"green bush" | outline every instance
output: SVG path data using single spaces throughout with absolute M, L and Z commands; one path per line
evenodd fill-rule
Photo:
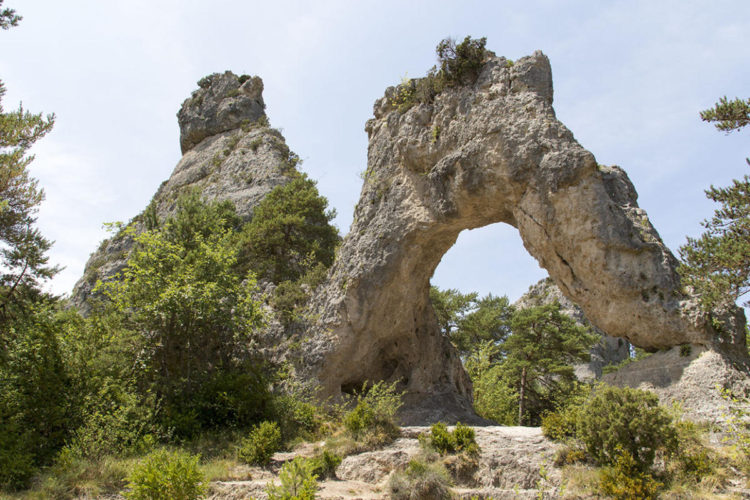
M 295 459 L 283 465 L 279 474 L 280 486 L 277 486 L 272 483 L 267 484 L 266 490 L 269 500 L 314 500 L 317 487 L 317 477 L 313 472 L 313 467 L 309 460 L 302 457 L 296 457 Z
M 454 498 L 450 489 L 450 481 L 448 473 L 442 465 L 437 463 L 426 463 L 416 460 L 411 460 L 405 471 L 393 474 L 389 480 L 388 487 L 391 499 L 396 500 L 439 500 Z
M 335 453 L 325 449 L 319 454 L 310 459 L 309 459 L 312 469 L 312 473 L 321 478 L 335 478 L 335 469 L 342 463 L 342 457 Z
M 0 430 L 0 490 L 12 490 L 26 487 L 37 469 L 28 434 L 23 432 L 17 426 L 5 425 Z
M 281 432 L 278 425 L 274 422 L 263 421 L 258 425 L 253 427 L 249 435 L 243 439 L 237 453 L 238 459 L 248 464 L 261 465 L 267 465 L 270 461 L 272 455 L 280 449 L 281 443 Z
M 129 490 L 126 494 L 126 498 L 136 500 L 191 500 L 203 497 L 206 491 L 206 487 L 204 479 L 198 468 L 199 457 L 180 451 L 171 451 L 160 449 L 150 454 L 138 465 L 133 470 L 129 476 Z
M 670 415 L 664 408 L 659 406 L 657 397 L 652 393 L 636 389 L 602 386 L 597 389 L 581 408 L 578 415 L 576 435 L 585 444 L 588 454 L 601 465 L 614 465 L 625 451 L 631 456 L 641 471 L 646 471 L 653 463 L 657 450 L 674 451 L 676 444 L 676 431 Z
M 476 80 L 487 56 L 486 46 L 486 38 L 473 39 L 468 36 L 460 43 L 456 44 L 455 40 L 448 38 L 441 41 L 436 48 L 441 71 L 448 85 L 462 85 L 473 84 Z
M 455 450 L 453 437 L 445 424 L 441 422 L 431 425 L 430 442 L 431 446 L 441 454 L 446 454 L 453 453 Z
M 612 466 L 602 468 L 599 472 L 599 488 L 601 492 L 616 500 L 648 500 L 656 498 L 663 484 L 658 482 L 649 474 L 643 471 L 640 464 L 628 451 L 618 448 L 615 460 Z
M 452 433 L 448 431 L 447 427 L 444 423 L 440 422 L 431 426 L 430 445 L 441 454 L 467 453 L 469 455 L 478 455 L 480 451 L 475 439 L 475 431 L 470 427 L 464 425 L 459 422 Z
M 398 435 L 399 429 L 395 422 L 395 414 L 401 406 L 403 393 L 396 390 L 397 382 L 388 385 L 381 381 L 367 388 L 366 383 L 361 393 L 357 395 L 354 409 L 346 413 L 343 418 L 344 427 L 354 439 L 364 442 L 370 447 L 376 447 L 391 441 Z
M 467 36 L 461 43 L 457 44 L 450 37 L 441 41 L 435 49 L 440 67 L 434 67 L 430 69 L 425 77 L 416 79 L 403 78 L 401 83 L 395 90 L 389 101 L 391 105 L 397 108 L 399 112 L 403 113 L 418 103 L 429 103 L 447 87 L 474 84 L 489 53 L 485 48 L 487 38 L 473 39 Z
M 669 468 L 676 476 L 698 482 L 703 478 L 712 474 L 715 470 L 716 461 L 707 447 L 703 445 L 701 430 L 692 422 L 683 420 L 676 424 L 677 434 L 677 449 L 672 458 Z
M 374 426 L 375 422 L 375 414 L 371 406 L 365 401 L 360 401 L 353 410 L 347 413 L 344 417 L 343 423 L 346 428 L 353 436 L 357 437 L 367 430 Z
M 548 438 L 554 441 L 562 441 L 568 438 L 573 438 L 576 434 L 576 424 L 578 416 L 578 407 L 572 405 L 564 408 L 556 412 L 547 413 L 542 417 L 541 428 L 544 435 Z

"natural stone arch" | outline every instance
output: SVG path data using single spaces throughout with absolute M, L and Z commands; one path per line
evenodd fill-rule
M 487 62 L 474 86 L 446 90 L 431 104 L 419 104 L 402 113 L 391 104 L 394 88 L 374 104 L 374 117 L 365 126 L 369 136 L 368 167 L 354 220 L 325 287 L 315 301 L 320 319 L 305 360 L 329 396 L 355 388 L 366 380 L 400 379 L 425 411 L 414 419 L 431 420 L 470 409 L 471 385 L 454 350 L 440 334 L 428 297 L 429 280 L 445 252 L 453 245 L 460 231 L 503 221 L 518 229 L 525 246 L 565 294 L 582 308 L 591 322 L 611 335 L 625 337 L 637 346 L 654 349 L 689 343 L 731 350 L 744 345 L 743 320 L 738 313 L 734 331 L 717 334 L 680 285 L 675 259 L 636 202 L 637 193 L 622 169 L 598 165 L 593 155 L 580 146 L 566 127 L 556 119 L 552 104 L 552 78 L 548 59 L 540 52 L 512 63 L 501 57 Z

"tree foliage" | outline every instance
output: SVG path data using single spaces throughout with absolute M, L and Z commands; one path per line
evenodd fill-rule
M 599 339 L 588 328 L 578 325 L 569 317 L 561 313 L 559 302 L 547 305 L 516 310 L 511 321 L 511 333 L 501 347 L 504 353 L 503 370 L 518 392 L 518 419 L 519 425 L 530 423 L 527 410 L 530 405 L 535 405 L 535 415 L 539 415 L 547 402 L 554 401 L 556 393 L 568 389 L 564 386 L 573 384 L 576 379 L 572 364 L 589 360 L 589 349 Z
M 255 208 L 251 221 L 245 226 L 241 239 L 242 248 L 240 258 L 242 270 L 253 269 L 259 276 L 267 278 L 276 283 L 286 280 L 296 281 L 320 262 L 327 268 L 332 264 L 337 246 L 340 241 L 338 230 L 330 223 L 335 216 L 335 211 L 327 210 L 328 200 L 319 194 L 314 181 L 302 173 L 295 173 L 294 179 L 287 184 L 274 188 Z
M 682 263 L 679 270 L 685 284 L 693 288 L 700 298 L 704 307 L 709 310 L 724 304 L 733 303 L 750 291 L 750 176 L 746 175 L 740 180 L 734 180 L 731 186 L 720 188 L 712 186 L 706 191 L 707 198 L 722 205 L 716 209 L 712 218 L 703 222 L 706 231 L 698 238 L 688 238 L 686 244 L 679 249 Z M 723 97 L 714 108 L 701 112 L 702 120 L 716 123 L 717 129 L 727 131 L 738 130 L 747 125 L 750 114 L 750 100 L 746 103 L 738 99 L 732 102 Z
M 121 276 L 98 286 L 110 300 L 109 311 L 119 316 L 127 328 L 137 333 L 141 344 L 132 348 L 135 363 L 141 367 L 139 376 L 142 389 L 153 392 L 164 404 L 165 417 L 180 431 L 191 433 L 196 426 L 211 426 L 234 420 L 251 422 L 261 415 L 265 392 L 257 367 L 253 367 L 252 334 L 262 321 L 259 305 L 254 298 L 255 281 L 252 275 L 241 277 L 235 271 L 238 253 L 233 228 L 237 219 L 230 205 L 223 203 L 203 203 L 196 192 L 179 198 L 177 212 L 160 229 L 135 235 L 136 245 Z
M 708 122 L 713 123 L 718 130 L 728 132 L 739 130 L 750 123 L 750 99 L 744 100 L 737 98 L 731 101 L 724 95 L 714 107 L 700 112 L 701 120 Z
M 505 339 L 509 332 L 510 320 L 513 310 L 506 296 L 499 297 L 489 294 L 481 298 L 475 292 L 464 294 L 455 289 L 442 290 L 433 286 L 430 290 L 430 299 L 442 333 L 449 338 L 462 356 L 468 355 L 483 341 L 499 342 Z
M 17 26 L 20 21 L 22 17 L 16 14 L 14 9 L 6 8 L 4 9 L 0 9 L 0 29 L 8 29 L 11 27 Z M 2 7 L 4 0 L 0 0 L 0 7 Z
M 51 130 L 54 122 L 54 115 L 44 116 L 28 112 L 20 104 L 17 110 L 6 112 L 1 104 L 6 91 L 0 80 L 0 259 L 0 323 L 8 320 L 15 314 L 14 310 L 22 309 L 30 292 L 36 290 L 40 281 L 52 277 L 59 269 L 48 265 L 47 252 L 52 245 L 35 226 L 38 207 L 44 198 L 44 194 L 37 181 L 31 177 L 27 167 L 35 157 L 27 153 L 33 144 Z M 0 10 L 0 28 L 5 29 L 17 25 L 21 18 L 11 9 Z

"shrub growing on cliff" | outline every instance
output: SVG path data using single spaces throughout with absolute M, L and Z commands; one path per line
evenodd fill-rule
M 477 78 L 487 56 L 486 46 L 486 37 L 479 39 L 473 39 L 467 35 L 463 41 L 457 44 L 452 38 L 446 38 L 439 43 L 436 49 L 441 72 L 447 84 L 451 86 L 472 84 Z
M 390 103 L 403 113 L 417 103 L 429 103 L 447 87 L 474 84 L 489 53 L 485 48 L 487 38 L 473 39 L 468 36 L 458 44 L 451 38 L 446 38 L 437 45 L 436 50 L 439 67 L 435 66 L 428 71 L 426 77 L 415 79 L 404 78 L 390 99 Z
M 340 240 L 338 231 L 331 223 L 335 215 L 335 210 L 327 210 L 328 200 L 319 194 L 314 181 L 309 179 L 305 174 L 295 172 L 293 180 L 287 184 L 274 188 L 255 208 L 252 220 L 244 227 L 240 240 L 241 249 L 239 259 L 239 267 L 242 272 L 251 269 L 259 275 L 277 283 L 287 280 L 295 282 L 319 263 L 326 268 L 332 264 L 336 247 Z

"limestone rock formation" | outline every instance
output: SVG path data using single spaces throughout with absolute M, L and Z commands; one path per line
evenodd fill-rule
M 279 131 L 269 127 L 262 95 L 263 84 L 259 77 L 237 76 L 230 72 L 206 76 L 198 82 L 200 88 L 183 103 L 178 115 L 183 155 L 170 176 L 157 190 L 148 208 L 130 222 L 141 232 L 145 227 L 145 217 L 155 217 L 162 219 L 174 211 L 178 196 L 191 189 L 199 189 L 206 200 L 231 200 L 235 205 L 238 213 L 246 220 L 251 217 L 253 209 L 273 188 L 290 181 L 290 151 Z M 132 238 L 121 232 L 112 238 L 105 240 L 89 259 L 83 276 L 74 287 L 71 302 L 85 312 L 91 307 L 88 300 L 97 280 L 112 276 L 123 268 L 133 243 Z
M 354 219 L 325 285 L 312 307 L 321 316 L 317 330 L 305 343 L 304 369 L 321 381 L 324 395 L 335 396 L 358 387 L 366 380 L 402 380 L 410 395 L 409 403 L 422 411 L 414 419 L 436 420 L 470 410 L 471 384 L 453 347 L 441 336 L 428 298 L 429 280 L 445 252 L 453 245 L 460 231 L 503 221 L 517 228 L 529 253 L 534 256 L 566 297 L 580 306 L 589 320 L 604 331 L 645 348 L 655 349 L 687 343 L 705 346 L 742 356 L 744 345 L 744 321 L 717 332 L 689 294 L 681 288 L 675 260 L 637 203 L 635 190 L 622 168 L 599 165 L 592 154 L 578 144 L 569 130 L 556 119 L 552 104 L 552 78 L 548 58 L 538 51 L 513 63 L 500 56 L 488 59 L 474 85 L 446 89 L 429 104 L 417 104 L 402 113 L 394 103 L 399 89 L 391 87 L 374 105 L 374 117 L 366 123 L 369 142 L 366 177 Z M 726 318 L 740 318 L 742 312 L 734 309 Z
M 603 366 L 620 363 L 629 357 L 630 345 L 626 340 L 610 336 L 589 322 L 580 307 L 569 300 L 548 277 L 529 287 L 529 291 L 514 303 L 514 307 L 520 309 L 537 306 L 547 305 L 556 302 L 560 304 L 562 312 L 581 325 L 590 327 L 594 333 L 601 337 L 600 341 L 591 348 L 591 361 L 576 366 L 576 375 L 580 380 L 601 378 L 603 373 Z

